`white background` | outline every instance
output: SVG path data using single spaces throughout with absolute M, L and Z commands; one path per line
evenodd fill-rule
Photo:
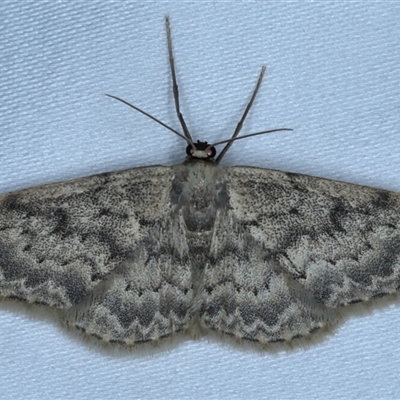
M 142 165 L 180 163 L 184 157 L 185 143 L 166 130 L 120 103 L 103 96 L 107 92 L 122 97 L 178 129 L 170 86 L 164 22 L 165 13 L 170 15 L 183 111 L 193 136 L 197 139 L 216 141 L 230 136 L 248 100 L 262 64 L 268 65 L 264 85 L 242 133 L 282 127 L 294 128 L 293 132 L 279 133 L 237 142 L 225 158 L 224 165 L 253 165 L 302 173 L 400 191 L 400 87 L 400 3 L 396 2 L 198 2 L 20 2 L 3 0 L 0 4 L 1 25 L 0 30 L 0 127 L 0 192 Z M 0 398 L 7 398 L 202 398 L 400 398 L 400 307 L 392 305 L 347 320 L 334 335 L 317 344 L 292 351 L 249 351 L 206 338 L 127 354 L 101 351 L 36 314 L 17 311 L 3 303 L 0 309 Z

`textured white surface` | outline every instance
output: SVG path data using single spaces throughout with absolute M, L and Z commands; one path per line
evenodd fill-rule
M 194 138 L 216 141 L 230 136 L 253 89 L 261 65 L 268 65 L 264 85 L 242 133 L 281 127 L 293 127 L 293 131 L 236 142 L 225 160 L 225 164 L 253 165 L 303 173 L 400 191 L 399 157 L 400 149 L 399 32 L 400 4 L 396 2 L 330 2 L 305 4 L 276 2 L 198 3 L 23 2 L 3 1 L 1 5 L 0 82 L 1 101 L 0 192 L 5 192 L 31 186 L 141 165 L 178 163 L 182 160 L 185 144 L 168 132 L 125 106 L 105 97 L 103 93 L 110 93 L 128 100 L 177 128 L 170 85 L 163 15 L 170 14 L 183 111 Z M 311 347 L 277 354 L 249 352 L 205 339 L 185 342 L 175 347 L 164 346 L 148 355 L 142 352 L 119 356 L 102 352 L 70 336 L 57 326 L 25 313 L 17 313 L 2 305 L 0 309 L 0 398 L 173 398 L 400 398 L 400 306 L 386 307 L 366 316 L 350 318 L 334 335 Z

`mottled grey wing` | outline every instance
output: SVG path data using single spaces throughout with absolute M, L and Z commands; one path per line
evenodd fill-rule
M 249 167 L 234 167 L 226 169 L 230 206 L 224 218 L 216 223 L 210 259 L 204 274 L 204 285 L 200 315 L 202 325 L 240 337 L 263 342 L 285 340 L 305 335 L 321 327 L 334 325 L 338 317 L 336 308 L 395 292 L 400 287 L 400 195 L 386 191 L 307 176 Z
M 0 296 L 22 300 L 63 309 L 66 322 L 102 339 L 127 343 L 156 339 L 182 329 L 187 325 L 187 304 L 190 300 L 192 283 L 184 241 L 179 252 L 175 251 L 175 240 L 182 232 L 170 220 L 170 196 L 172 173 L 170 167 L 148 167 L 99 175 L 68 182 L 33 188 L 1 196 L 0 201 Z

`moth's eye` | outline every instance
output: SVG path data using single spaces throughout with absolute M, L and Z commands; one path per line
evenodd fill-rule
M 186 153 L 189 157 L 190 156 L 193 154 L 193 149 L 191 145 L 188 145 L 186 148 Z
M 216 154 L 216 150 L 215 147 L 211 147 L 207 152 L 207 157 L 210 158 L 214 158 Z

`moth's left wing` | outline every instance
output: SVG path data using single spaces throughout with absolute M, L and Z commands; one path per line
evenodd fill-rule
M 334 325 L 337 319 L 336 308 L 395 292 L 400 287 L 400 195 L 386 191 L 307 176 L 249 167 L 227 168 L 227 185 L 229 196 L 229 207 L 224 218 L 217 218 L 209 263 L 205 270 L 203 295 L 200 316 L 204 326 L 240 337 L 263 342 L 285 340 L 304 335 L 324 326 Z

